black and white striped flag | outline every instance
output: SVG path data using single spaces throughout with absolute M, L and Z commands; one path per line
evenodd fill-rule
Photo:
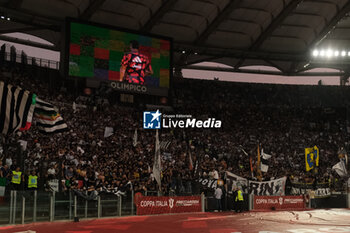
M 38 98 L 37 99 L 34 112 L 35 120 L 36 118 L 38 128 L 40 132 L 45 133 L 54 133 L 61 132 L 67 130 L 67 125 L 64 121 L 60 114 L 58 112 L 53 105 Z
M 28 130 L 30 127 L 35 104 L 36 95 L 29 92 L 19 87 L 14 86 L 5 84 L 4 82 L 0 82 L 0 132 L 5 135 L 8 135 L 15 132 L 19 130 Z

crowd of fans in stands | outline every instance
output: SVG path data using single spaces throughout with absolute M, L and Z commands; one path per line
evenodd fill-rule
M 160 134 L 160 142 L 171 142 L 167 148 L 162 148 L 162 185 L 161 189 L 163 194 L 200 192 L 196 182 L 199 177 L 207 177 L 211 179 L 224 178 L 225 170 L 250 179 L 257 179 L 257 173 L 251 174 L 250 157 L 254 158 L 252 166 L 256 166 L 257 144 L 267 153 L 272 155 L 268 172 L 259 178 L 267 180 L 288 175 L 293 182 L 326 182 L 339 178 L 330 168 L 338 162 L 338 150 L 343 147 L 348 148 L 349 134 L 347 124 L 347 102 L 349 91 L 339 87 L 308 87 L 250 84 L 226 83 L 215 81 L 181 80 L 175 82 L 171 94 L 174 113 L 189 114 L 197 118 L 213 117 L 222 121 L 222 127 L 218 129 L 161 129 Z M 9 186 L 11 182 L 11 171 L 19 165 L 25 174 L 23 181 L 25 189 L 26 177 L 34 170 L 39 178 L 39 190 L 48 186 L 48 180 L 59 179 L 61 191 L 76 190 L 91 190 L 122 195 L 131 190 L 152 193 L 158 190 L 152 171 L 155 148 L 155 131 L 142 129 L 142 113 L 145 107 L 124 106 L 99 100 L 109 97 L 102 95 L 87 96 L 78 98 L 63 88 L 54 90 L 46 83 L 35 79 L 33 75 L 18 68 L 3 65 L 0 80 L 29 90 L 37 94 L 40 98 L 57 106 L 68 126 L 68 131 L 49 136 L 39 133 L 35 127 L 35 123 L 29 131 L 21 132 L 11 137 L 2 138 L 0 160 L 0 177 L 7 177 Z M 320 148 L 320 165 L 317 172 L 305 172 L 304 148 L 315 145 Z M 21 151 L 16 147 L 18 140 L 27 141 L 26 151 Z M 104 138 L 105 127 L 114 127 L 113 135 Z M 136 128 L 138 132 L 138 143 L 134 147 L 133 140 Z M 190 155 L 193 162 L 193 168 L 190 167 Z

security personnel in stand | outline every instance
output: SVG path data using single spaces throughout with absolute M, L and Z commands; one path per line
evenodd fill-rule
M 236 186 L 233 186 L 233 190 L 232 190 L 234 205 L 233 204 L 233 209 L 236 213 L 238 211 L 237 204 L 238 200 L 237 199 L 237 190 L 238 190 Z
M 12 175 L 11 182 L 13 189 L 14 190 L 20 190 L 21 184 L 21 183 L 23 180 L 22 172 L 20 171 L 20 167 L 17 166 L 15 171 L 12 171 Z
M 243 208 L 243 203 L 244 199 L 243 198 L 243 194 L 240 186 L 238 186 L 237 195 L 235 200 L 236 202 L 237 207 L 236 212 L 242 212 Z
M 28 177 L 28 189 L 31 190 L 36 190 L 38 186 L 38 175 L 37 177 L 36 173 L 34 169 Z

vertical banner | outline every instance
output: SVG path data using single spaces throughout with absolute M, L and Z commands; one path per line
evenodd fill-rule
M 309 148 L 305 148 L 305 155 L 306 171 L 309 171 L 313 169 L 319 165 L 319 148 L 318 150 L 317 146 L 316 146 Z

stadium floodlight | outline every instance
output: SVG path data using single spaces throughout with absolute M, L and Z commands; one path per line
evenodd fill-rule
M 333 55 L 333 51 L 330 49 L 328 49 L 326 54 L 328 58 L 329 57 L 332 57 Z
M 325 56 L 325 51 L 323 50 L 321 50 L 319 55 L 322 57 Z
M 2 14 L 1 19 L 5 19 L 5 15 L 4 17 Z
M 11 18 L 7 17 L 7 20 L 10 21 L 10 19 Z
M 350 50 L 341 49 L 323 48 L 316 48 L 312 50 L 312 56 L 315 57 L 319 57 L 322 59 L 349 59 L 350 55 Z
M 196 55 L 198 55 L 198 53 L 196 52 L 193 53 Z
M 186 52 L 187 51 L 183 50 L 182 53 L 185 54 Z

